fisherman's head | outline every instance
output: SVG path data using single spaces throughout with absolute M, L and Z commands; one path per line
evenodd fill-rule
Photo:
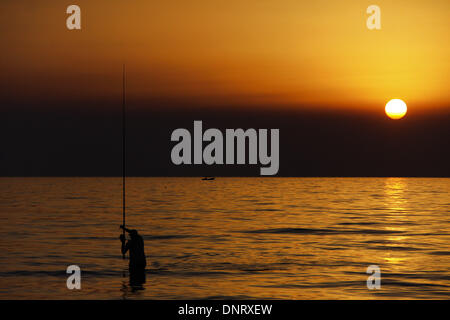
M 134 238 L 138 236 L 138 234 L 137 230 L 133 229 L 134 230 L 130 230 L 129 233 L 131 238 Z

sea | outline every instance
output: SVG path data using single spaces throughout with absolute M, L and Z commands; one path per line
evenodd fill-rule
M 0 299 L 450 299 L 450 178 L 279 178 L 275 177 L 237 178 L 218 177 L 214 180 L 204 181 L 200 177 L 184 178 L 126 178 L 126 227 L 137 230 L 144 240 L 147 259 L 145 282 L 138 285 L 130 282 L 127 257 L 122 259 L 120 238 L 122 219 L 122 179 L 98 177 L 54 178 L 0 178 Z M 80 289 L 69 288 L 68 280 L 73 275 L 67 272 L 68 266 L 78 266 L 80 271 Z

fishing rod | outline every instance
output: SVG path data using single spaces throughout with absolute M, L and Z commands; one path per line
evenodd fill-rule
M 123 239 L 125 239 L 126 215 L 126 199 L 125 195 L 126 187 L 126 162 L 125 164 L 126 145 L 125 141 L 126 135 L 126 109 L 125 102 L 126 104 L 125 95 L 125 88 L 126 90 L 125 81 L 125 64 L 123 64 L 123 72 L 122 103 L 122 213 Z M 123 259 L 125 259 L 125 253 L 122 254 Z

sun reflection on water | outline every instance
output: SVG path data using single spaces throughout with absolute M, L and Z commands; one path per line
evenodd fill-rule
M 407 198 L 405 197 L 405 193 L 408 187 L 407 180 L 406 178 L 387 178 L 385 182 L 384 192 L 385 194 L 385 199 L 387 207 L 395 213 L 403 213 L 406 211 L 408 202 Z

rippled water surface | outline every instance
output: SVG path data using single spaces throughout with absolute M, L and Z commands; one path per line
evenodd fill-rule
M 188 299 L 195 298 L 358 299 L 450 298 L 450 179 L 394 178 L 218 178 L 214 181 L 203 181 L 199 178 L 128 178 L 127 183 L 127 224 L 137 229 L 144 237 L 148 261 L 147 278 L 142 290 L 134 290 L 129 284 L 126 260 L 121 258 L 118 226 L 121 222 L 121 178 L 0 178 L 0 298 L 39 299 Z M 66 267 L 73 264 L 80 266 L 82 271 L 82 289 L 70 291 L 66 286 Z M 381 289 L 367 290 L 368 265 L 378 265 L 381 270 Z

